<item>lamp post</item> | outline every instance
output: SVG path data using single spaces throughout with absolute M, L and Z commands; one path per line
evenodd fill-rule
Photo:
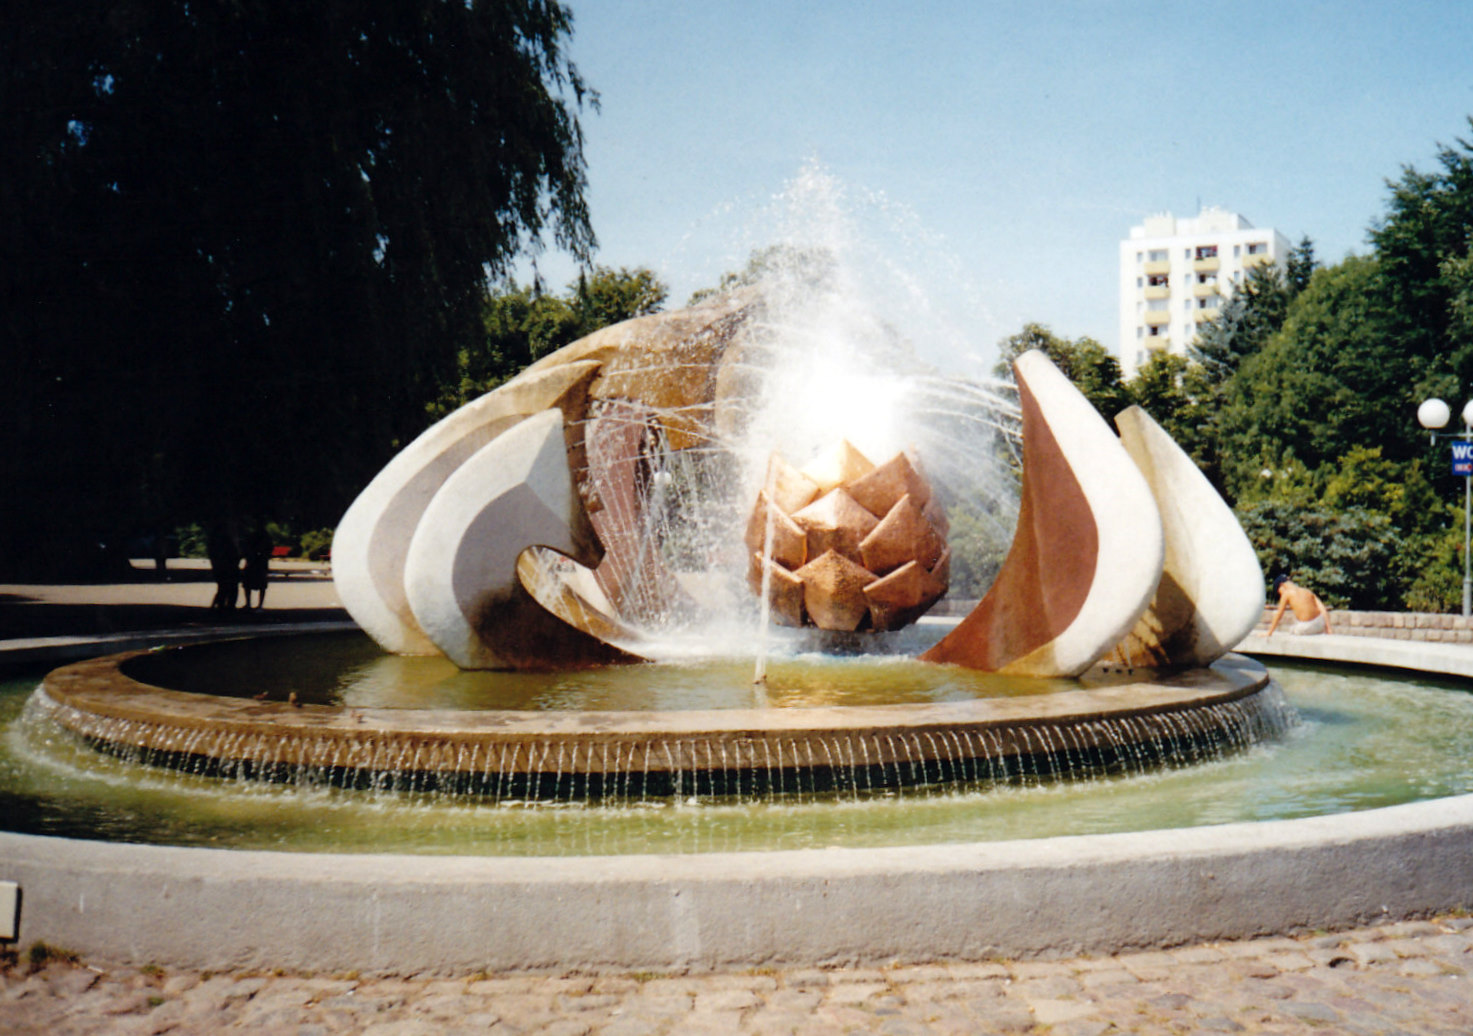
M 1454 445 L 1453 460 L 1453 474 L 1463 474 L 1465 485 L 1465 515 L 1464 572 L 1462 602 L 1462 616 L 1469 617 L 1473 612 L 1473 569 L 1470 565 L 1470 543 L 1473 539 L 1473 399 L 1466 403 L 1461 413 L 1463 428 L 1461 432 L 1440 433 L 1436 430 L 1446 426 L 1451 416 L 1450 407 L 1439 398 L 1429 398 L 1421 403 L 1417 412 L 1418 422 L 1428 430 L 1433 445 L 1438 438 L 1459 439 L 1465 445 L 1461 453 Z

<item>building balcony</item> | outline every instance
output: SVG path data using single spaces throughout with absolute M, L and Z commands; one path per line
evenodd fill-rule
M 1170 271 L 1170 261 L 1168 260 L 1147 261 L 1143 264 L 1144 272 L 1147 276 L 1156 275 L 1167 275 Z
M 1171 293 L 1169 286 L 1165 285 L 1157 286 L 1148 286 L 1144 287 L 1144 298 L 1148 300 L 1155 300 L 1168 299 Z
M 1217 284 L 1195 284 L 1193 290 L 1193 296 L 1196 298 L 1208 298 L 1217 296 L 1219 293 Z
M 1259 253 L 1243 256 L 1242 266 L 1245 271 L 1258 267 L 1268 265 L 1272 263 L 1272 257 L 1266 253 Z
M 1147 327 L 1159 327 L 1168 325 L 1171 319 L 1171 315 L 1169 311 L 1161 310 L 1163 311 L 1147 311 L 1144 315 L 1144 322 Z
M 1162 335 L 1157 336 L 1149 336 L 1144 339 L 1146 349 L 1151 352 L 1159 352 L 1168 350 L 1170 345 L 1170 336 Z
M 1197 259 L 1193 261 L 1193 270 L 1198 273 L 1212 273 L 1220 270 L 1220 259 L 1216 257 Z

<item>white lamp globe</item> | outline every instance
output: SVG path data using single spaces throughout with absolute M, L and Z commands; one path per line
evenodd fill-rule
M 1473 426 L 1473 400 L 1470 400 L 1463 408 L 1461 415 L 1462 420 L 1465 426 Z
M 1451 416 L 1450 408 L 1445 402 L 1437 398 L 1430 398 L 1421 403 L 1417 412 L 1418 421 L 1426 429 L 1438 429 L 1446 426 Z M 1469 409 L 1465 408 L 1465 420 Z

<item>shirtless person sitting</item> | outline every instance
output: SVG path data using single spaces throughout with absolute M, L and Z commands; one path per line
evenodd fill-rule
M 1292 608 L 1295 621 L 1288 630 L 1291 634 L 1300 635 L 1327 634 L 1331 633 L 1328 610 L 1318 596 L 1311 591 L 1294 583 L 1287 576 L 1279 575 L 1274 584 L 1280 602 L 1265 636 L 1273 635 L 1284 615 L 1286 608 Z

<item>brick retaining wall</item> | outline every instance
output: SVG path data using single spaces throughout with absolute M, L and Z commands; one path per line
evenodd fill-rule
M 1438 642 L 1473 643 L 1473 619 L 1458 615 L 1399 612 L 1364 612 L 1332 610 L 1330 614 L 1330 627 L 1335 634 L 1390 639 Z M 1267 629 L 1275 608 L 1265 607 L 1264 617 L 1259 624 L 1259 629 Z

